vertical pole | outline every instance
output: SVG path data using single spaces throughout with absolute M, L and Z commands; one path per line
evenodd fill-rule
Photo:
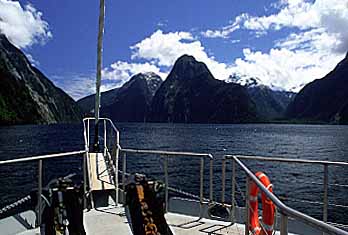
M 246 199 L 245 204 L 246 204 L 245 207 L 245 235 L 249 235 L 249 223 L 250 219 L 249 208 L 249 200 L 250 188 L 249 186 L 250 180 L 248 176 L 246 178 L 246 190 L 245 201 Z
M 116 144 L 115 161 L 115 184 L 116 194 L 115 196 L 116 206 L 118 206 L 119 196 L 119 181 L 118 176 L 119 160 L 119 134 L 120 133 L 116 132 Z M 105 140 L 105 145 L 106 143 L 106 138 Z M 106 134 L 106 131 L 105 132 Z
M 235 194 L 236 190 L 235 192 L 236 178 L 236 165 L 234 159 L 232 161 L 232 199 L 231 204 L 232 208 L 231 215 L 231 222 L 235 222 L 233 221 L 235 217 L 235 205 L 237 205 L 235 197 Z
M 126 200 L 126 195 L 125 182 L 126 166 L 126 160 L 127 156 L 125 151 L 122 159 L 122 180 L 123 196 L 123 200 L 124 204 L 126 203 L 125 198 Z
M 89 150 L 90 144 L 90 128 L 89 130 L 90 126 L 90 121 L 91 120 L 87 119 L 87 145 Z
M 94 151 L 99 151 L 99 143 L 98 130 L 99 118 L 100 98 L 100 89 L 101 81 L 102 61 L 102 53 L 103 39 L 104 29 L 105 9 L 105 0 L 100 0 L 100 4 L 99 25 L 98 35 L 97 54 L 97 65 L 96 82 L 96 86 L 95 107 L 95 128 L 94 147 Z
M 222 188 L 221 199 L 223 205 L 225 202 L 225 185 L 226 169 L 226 159 L 223 159 L 222 164 Z
M 42 160 L 39 160 L 38 169 L 38 208 L 37 225 L 39 226 L 41 225 L 42 213 L 41 208 L 42 210 L 41 203 L 42 205 L 42 200 L 41 196 L 42 192 Z
M 164 165 L 165 181 L 165 211 L 167 214 L 168 210 L 168 197 L 169 199 L 168 190 L 168 182 L 169 184 L 168 177 L 168 156 L 163 156 L 165 157 L 164 160 Z
M 214 201 L 213 200 L 213 159 L 210 159 L 210 190 L 209 188 L 210 193 L 209 198 L 210 198 L 210 202 Z
M 323 205 L 323 221 L 326 222 L 327 222 L 328 216 L 328 165 L 326 164 L 324 164 L 324 183 L 323 181 L 324 188 Z
M 104 122 L 104 156 L 106 156 L 107 146 L 107 129 L 106 131 L 107 127 L 107 124 L 105 119 L 103 120 Z
M 87 157 L 88 153 L 85 153 L 83 157 L 83 176 L 84 186 L 83 185 L 84 193 L 83 195 L 85 196 L 83 198 L 84 208 L 87 208 L 87 202 L 86 198 L 87 192 L 87 171 L 86 167 L 87 161 Z
M 288 216 L 282 213 L 281 214 L 281 220 L 280 235 L 288 235 Z
M 200 172 L 200 213 L 199 218 L 202 218 L 203 217 L 202 212 L 203 214 L 203 204 L 204 190 L 203 192 L 204 188 L 204 157 L 201 157 Z

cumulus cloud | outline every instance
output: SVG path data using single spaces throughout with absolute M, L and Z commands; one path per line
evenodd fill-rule
M 162 79 L 166 77 L 168 75 L 167 74 L 161 71 L 160 68 L 153 64 L 147 63 L 130 63 L 122 61 L 117 61 L 106 68 L 102 71 L 102 75 L 103 79 L 109 82 L 109 88 L 114 88 L 120 86 L 127 81 L 131 77 L 136 74 L 144 72 L 153 72 L 159 75 Z
M 273 87 L 276 87 L 297 92 L 306 84 L 316 79 L 321 78 L 334 68 L 335 66 L 342 58 L 335 55 L 322 53 L 321 54 L 310 51 L 302 50 L 292 51 L 285 48 L 280 49 L 278 48 L 271 49 L 268 53 L 263 53 L 259 51 L 252 51 L 248 48 L 243 50 L 244 58 L 237 58 L 231 69 L 233 73 L 243 77 L 243 76 L 259 78 L 263 84 Z
M 267 52 L 263 52 L 246 48 L 243 51 L 244 56 L 235 60 L 232 66 L 227 67 L 231 70 L 241 76 L 258 77 L 264 84 L 278 86 L 288 90 L 293 90 L 297 91 L 305 84 L 317 78 L 320 78 L 327 74 L 344 56 L 348 49 L 348 32 L 346 28 L 348 24 L 348 0 L 318 0 L 314 1 L 302 0 L 280 0 L 270 5 L 274 13 L 262 16 L 252 16 L 246 13 L 237 16 L 229 25 L 216 30 L 211 29 L 202 33 L 206 37 L 211 36 L 225 38 L 229 38 L 232 32 L 225 29 L 232 28 L 253 32 L 256 37 L 262 37 L 271 32 L 276 32 L 285 29 L 290 33 L 284 38 L 280 38 L 275 41 L 273 47 Z M 208 35 L 207 32 L 214 32 L 214 34 Z
M 247 30 L 253 32 L 256 37 L 263 37 L 272 31 L 278 31 L 286 28 L 288 33 L 286 37 L 275 40 L 272 48 L 267 51 L 247 48 L 243 49 L 243 56 L 228 63 L 219 62 L 215 57 L 211 56 L 198 38 L 188 32 L 165 32 L 158 30 L 149 36 L 130 47 L 131 55 L 131 62 L 117 61 L 103 70 L 103 77 L 106 82 L 103 88 L 107 89 L 120 86 L 136 73 L 150 71 L 159 74 L 164 80 L 172 66 L 179 57 L 184 54 L 193 55 L 196 59 L 205 63 L 217 79 L 226 80 L 232 73 L 244 77 L 257 77 L 263 84 L 288 90 L 299 91 L 304 85 L 313 80 L 325 76 L 344 56 L 348 48 L 348 32 L 345 28 L 348 23 L 348 0 L 318 0 L 314 2 L 305 0 L 281 0 L 271 5 L 275 13 L 262 16 L 252 16 L 246 13 L 236 17 L 230 24 L 219 29 L 212 29 L 201 32 L 200 36 L 214 38 L 230 38 L 231 34 L 237 30 Z M 234 43 L 239 41 L 230 41 Z
M 46 21 L 42 19 L 42 15 L 43 15 L 40 11 L 36 10 L 34 6 L 30 4 L 26 4 L 23 8 L 18 1 L 4 0 L 0 0 L 0 32 L 6 35 L 11 42 L 15 45 L 20 48 L 25 48 L 37 43 L 44 43 L 53 36 Z
M 188 54 L 194 56 L 198 60 L 206 63 L 214 76 L 218 79 L 226 79 L 230 75 L 226 64 L 218 62 L 213 56 L 209 56 L 201 42 L 193 37 L 189 32 L 173 32 L 165 33 L 160 30 L 158 30 L 150 36 L 131 47 L 132 53 L 132 59 L 144 59 L 149 61 L 158 67 L 164 67 L 168 70 L 175 62 L 178 58 L 184 54 Z

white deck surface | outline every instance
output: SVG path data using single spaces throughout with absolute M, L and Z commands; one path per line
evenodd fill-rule
M 89 173 L 88 171 L 91 189 L 92 191 L 110 189 L 114 189 L 115 187 L 113 183 L 112 184 L 112 179 L 110 178 L 104 158 L 103 154 L 101 153 L 95 154 L 97 153 L 89 153 L 88 155 Z
M 168 224 L 175 235 L 182 235 L 187 234 L 192 235 L 213 234 L 226 235 L 224 234 L 235 235 L 244 235 L 244 226 L 239 224 L 230 225 L 230 223 L 204 219 L 197 221 L 197 217 L 188 216 L 171 213 L 167 213 L 165 216 Z M 88 235 L 92 235 L 96 234 L 101 235 L 124 234 L 125 235 L 132 234 L 125 212 L 123 207 L 107 207 L 89 211 L 85 213 L 85 227 Z

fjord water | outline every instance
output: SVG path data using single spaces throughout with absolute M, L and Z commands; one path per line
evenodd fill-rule
M 221 196 L 221 160 L 224 154 L 234 154 L 283 157 L 319 160 L 342 161 L 348 162 L 348 126 L 314 125 L 255 124 L 233 125 L 188 124 L 118 123 L 122 148 L 155 149 L 212 153 L 216 159 L 214 167 L 214 198 L 219 200 Z M 322 217 L 322 205 L 315 202 L 322 202 L 323 196 L 323 167 L 319 165 L 308 165 L 262 162 L 257 161 L 244 161 L 246 165 L 254 171 L 264 171 L 272 181 L 276 195 L 284 198 L 286 204 L 318 218 Z M 0 127 L 0 160 L 43 154 L 77 150 L 82 150 L 84 146 L 82 125 L 50 125 L 42 126 L 27 125 L 19 126 Z M 37 163 L 24 163 L 14 165 L 0 166 L 0 208 L 24 196 L 37 187 Z M 171 187 L 179 188 L 190 193 L 199 194 L 199 160 L 186 157 L 169 159 L 169 183 Z M 137 172 L 144 173 L 149 177 L 163 180 L 163 160 L 160 156 L 144 155 L 128 155 L 127 168 L 128 172 Z M 329 169 L 329 203 L 334 204 L 348 205 L 348 186 L 341 188 L 337 185 L 347 185 L 348 167 L 331 167 Z M 74 172 L 81 174 L 81 158 L 76 156 L 67 158 L 43 161 L 44 183 L 59 176 L 64 176 Z M 329 221 L 333 221 L 348 224 L 347 208 L 330 205 L 329 210 Z M 245 189 L 245 175 L 237 167 L 237 179 L 238 183 L 237 198 L 238 203 L 243 205 L 244 196 L 239 192 Z M 231 188 L 231 164 L 227 165 L 226 200 L 230 202 Z M 206 162 L 205 175 L 205 197 L 208 197 L 208 162 Z

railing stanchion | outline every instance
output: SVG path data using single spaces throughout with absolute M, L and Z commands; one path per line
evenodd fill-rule
M 327 222 L 328 216 L 328 165 L 326 164 L 324 164 L 324 180 L 323 184 L 324 188 L 323 203 L 323 221 L 326 222 Z
M 236 180 L 236 165 L 234 159 L 232 159 L 232 193 L 231 208 L 232 206 L 231 211 L 231 222 L 235 222 L 233 221 L 235 217 L 235 207 L 236 203 L 235 198 L 235 194 L 236 190 L 235 192 Z
M 210 159 L 210 189 L 209 187 L 210 195 L 209 193 L 210 202 L 214 201 L 213 200 L 213 159 Z
M 250 219 L 249 206 L 249 200 L 250 188 L 249 186 L 250 180 L 248 175 L 246 178 L 246 187 L 245 204 L 245 235 L 249 235 L 249 223 Z
M 115 189 L 116 193 L 115 198 L 115 202 L 116 206 L 118 206 L 119 196 L 119 179 L 118 175 L 119 161 L 119 134 L 117 131 L 116 136 L 116 144 L 115 161 Z M 106 138 L 105 140 L 105 145 L 106 143 Z M 106 134 L 106 129 L 105 132 Z M 105 148 L 106 150 L 106 147 Z
M 41 196 L 42 192 L 42 160 L 39 160 L 38 165 L 38 197 L 38 208 L 37 225 L 39 226 L 41 225 L 42 215 L 42 210 L 41 212 L 42 206 L 42 200 Z
M 281 220 L 280 235 L 288 235 L 288 216 L 283 213 L 281 213 Z
M 87 169 L 86 169 L 88 153 L 85 153 L 83 156 L 83 184 L 84 196 L 83 198 L 84 208 L 87 208 L 87 202 L 86 198 L 87 194 Z
M 168 156 L 164 156 L 164 165 L 165 181 L 165 211 L 167 214 L 168 210 L 168 201 L 169 197 L 168 192 L 168 182 L 169 184 L 168 175 Z
M 104 127 L 104 156 L 106 156 L 107 141 L 107 134 L 106 130 L 107 126 L 105 118 L 103 121 Z
M 90 145 L 90 128 L 89 130 L 90 126 L 90 121 L 91 120 L 87 119 L 87 145 L 89 149 Z
M 204 158 L 202 157 L 201 156 L 200 172 L 200 213 L 199 217 L 201 218 L 204 216 L 202 215 L 203 209 L 203 204 L 204 190 L 203 192 L 204 188 Z
M 125 205 L 126 201 L 126 198 L 125 183 L 126 166 L 126 161 L 127 155 L 125 151 L 122 159 L 122 181 L 123 197 L 123 202 Z
M 221 200 L 222 204 L 226 203 L 225 202 L 225 179 L 226 175 L 225 177 L 226 173 L 226 159 L 223 159 L 222 164 L 222 185 Z

